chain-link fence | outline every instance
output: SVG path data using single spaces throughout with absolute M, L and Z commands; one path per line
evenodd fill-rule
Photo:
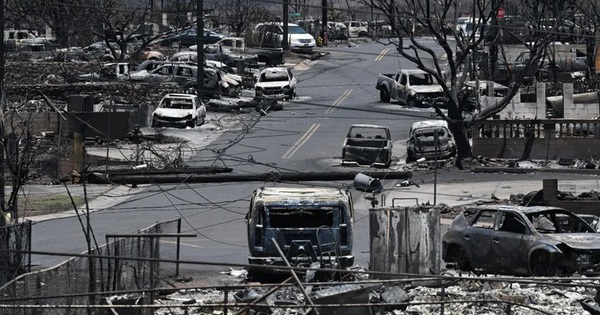
M 177 276 L 178 266 L 176 262 L 166 263 L 156 261 L 157 259 L 174 261 L 178 260 L 179 250 L 179 241 L 161 240 L 160 234 L 179 234 L 181 225 L 181 219 L 156 224 L 135 234 L 131 234 L 123 237 L 107 237 L 107 244 L 91 252 L 89 257 L 75 257 L 50 269 L 24 274 L 0 288 L 0 304 L 15 306 L 2 309 L 0 313 L 20 315 L 39 314 L 49 315 L 60 314 L 87 314 L 88 310 L 80 307 L 81 305 L 102 304 L 102 298 L 94 294 L 80 294 L 85 292 L 94 293 L 112 291 L 153 289 L 159 287 L 161 279 Z M 37 307 L 43 305 L 55 305 L 55 308 Z
M 31 221 L 25 221 L 25 222 L 18 224 L 6 226 L 0 228 L 0 284 L 4 284 L 10 281 L 20 274 L 29 271 L 31 255 L 28 253 L 31 248 Z

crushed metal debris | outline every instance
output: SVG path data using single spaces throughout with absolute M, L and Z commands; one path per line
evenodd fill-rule
M 289 282 L 258 286 L 254 283 L 244 283 L 247 287 L 242 289 L 238 286 L 226 291 L 214 289 L 186 289 L 160 298 L 155 304 L 165 305 L 154 313 L 163 315 L 182 314 L 279 314 L 283 315 L 304 314 L 311 309 L 312 302 L 320 314 L 342 314 L 346 315 L 363 314 L 392 315 L 409 314 L 413 315 L 454 314 L 519 314 L 523 315 L 544 314 L 588 314 L 600 309 L 596 301 L 597 289 L 600 285 L 600 279 L 581 276 L 570 278 L 544 278 L 479 276 L 460 274 L 452 270 L 443 272 L 443 277 L 433 281 L 404 279 L 380 281 L 362 281 L 339 283 L 309 283 L 304 287 L 311 301 L 307 300 L 298 287 Z M 309 314 L 316 314 L 313 309 Z M 227 291 L 227 298 L 223 297 Z

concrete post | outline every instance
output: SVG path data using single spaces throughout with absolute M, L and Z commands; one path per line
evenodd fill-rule
M 564 118 L 580 118 L 578 114 L 575 110 L 573 95 L 574 91 L 572 83 L 564 83 L 562 84 L 563 96 L 563 109 L 564 115 L 563 113 Z M 576 117 L 574 117 L 570 115 L 574 115 Z
M 558 180 L 556 179 L 543 179 L 543 201 L 554 201 L 558 199 Z
M 539 114 L 543 114 L 543 116 L 541 117 L 537 117 L 535 118 L 540 118 L 545 117 L 546 107 L 546 92 L 545 83 L 541 82 L 537 82 L 536 85 L 536 112 Z

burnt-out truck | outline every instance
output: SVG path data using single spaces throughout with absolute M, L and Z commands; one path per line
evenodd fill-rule
M 276 267 L 287 265 L 277 249 L 277 245 L 292 266 L 310 267 L 317 263 L 324 268 L 342 269 L 352 266 L 354 259 L 352 250 L 354 211 L 351 193 L 346 188 L 266 187 L 255 190 L 252 196 L 249 210 L 246 216 L 249 254 L 248 259 L 250 265 L 272 266 L 275 268 L 249 268 L 249 274 L 251 278 L 266 274 L 276 274 L 280 272 Z
M 388 127 L 384 126 L 365 124 L 354 124 L 350 126 L 343 144 L 341 165 L 354 165 L 359 166 L 364 165 L 378 167 L 389 167 L 392 159 L 392 143 L 391 134 Z

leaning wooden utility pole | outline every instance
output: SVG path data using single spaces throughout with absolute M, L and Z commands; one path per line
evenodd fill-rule
M 327 4 L 327 0 L 322 0 L 322 27 L 321 25 L 322 31 L 322 45 L 327 47 L 328 43 L 328 36 L 327 32 L 328 28 L 328 16 L 327 18 L 328 13 Z
M 283 26 L 282 46 L 282 47 L 284 51 L 289 49 L 288 31 L 289 17 L 289 0 L 283 0 L 283 14 L 282 18 Z
M 204 30 L 203 7 L 203 0 L 197 0 L 196 13 L 196 26 L 197 34 L 196 38 L 198 67 L 197 72 L 197 95 L 200 100 L 203 100 L 204 84 L 204 36 Z
M 5 131 L 4 124 L 4 114 L 6 101 L 5 100 L 4 80 L 5 74 L 5 65 L 4 24 L 0 23 L 0 73 L 0 109 L 1 107 L 0 116 L 0 139 L 4 138 Z M 2 217 L 0 221 L 0 227 L 9 224 L 9 222 L 5 222 L 6 215 L 5 192 L 5 158 L 4 141 L 0 141 L 0 148 L 2 152 L 0 152 L 0 210 L 2 213 Z M 4 0 L 0 0 L 0 20 L 4 22 Z

